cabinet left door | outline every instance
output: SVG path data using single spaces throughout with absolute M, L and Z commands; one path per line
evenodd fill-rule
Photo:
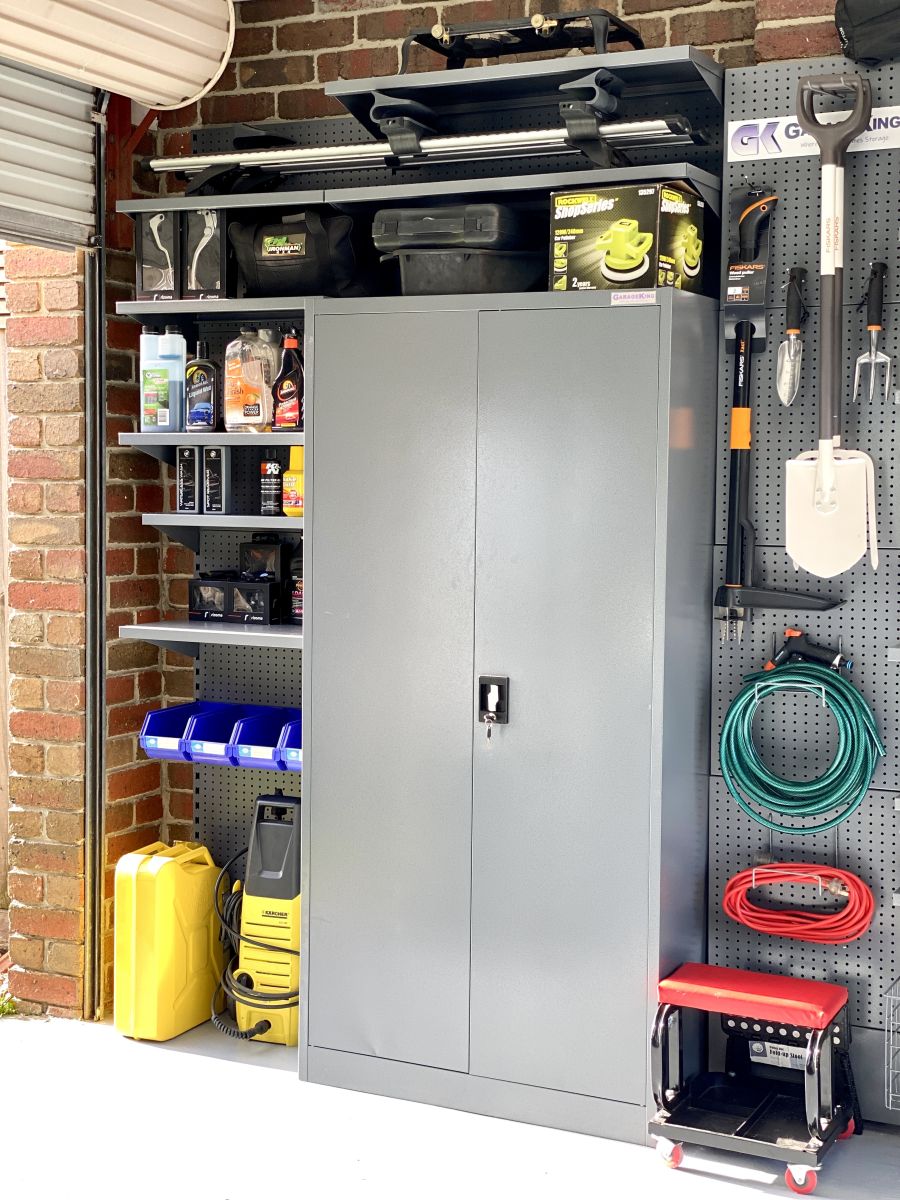
M 309 767 L 302 788 L 310 816 L 309 1042 L 316 1046 L 462 1071 L 468 1070 L 472 769 L 472 737 L 477 313 L 437 312 L 319 315 L 315 324 L 315 409 L 312 436 L 312 568 L 309 589 L 310 638 L 304 667 L 311 672 L 310 710 L 304 731 Z

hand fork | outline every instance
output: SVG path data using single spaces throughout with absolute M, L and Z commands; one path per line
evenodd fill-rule
M 862 377 L 863 367 L 868 367 L 868 398 L 871 404 L 875 399 L 876 378 L 879 367 L 884 367 L 884 398 L 886 402 L 890 391 L 891 370 L 891 357 L 878 350 L 879 335 L 883 328 L 883 300 L 884 282 L 887 270 L 886 264 L 882 262 L 873 262 L 871 269 L 865 300 L 867 308 L 867 327 L 869 335 L 869 349 L 858 357 L 854 374 L 853 397 L 854 402 L 858 399 Z

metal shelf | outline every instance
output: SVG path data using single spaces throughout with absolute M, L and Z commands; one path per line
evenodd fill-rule
M 239 646 L 303 650 L 303 631 L 293 626 L 249 626 L 219 622 L 164 621 L 119 627 L 119 637 L 128 640 L 146 641 L 180 653 L 198 657 L 200 645 Z
M 314 189 L 275 191 L 256 193 L 188 196 L 182 195 L 117 202 L 116 212 L 131 214 L 151 212 L 215 209 L 264 208 L 278 209 L 284 206 L 323 204 L 325 192 L 320 188 Z
M 265 449 L 271 447 L 305 445 L 305 432 L 242 433 L 186 431 L 172 434 L 140 433 L 123 433 L 119 435 L 119 445 L 134 447 L 166 463 L 174 464 L 176 449 L 181 446 L 212 446 Z
M 465 71 L 448 71 L 436 63 L 436 70 L 381 78 L 338 80 L 325 85 L 325 94 L 336 99 L 369 131 L 379 136 L 378 127 L 370 115 L 376 99 L 406 99 L 420 102 L 440 115 L 445 112 L 457 118 L 461 111 L 477 107 L 526 107 L 560 101 L 560 88 L 596 70 L 607 70 L 622 82 L 625 97 L 653 95 L 661 98 L 692 91 L 708 92 L 721 104 L 723 93 L 724 69 L 708 55 L 687 45 L 640 51 L 616 51 L 601 55 L 573 55 L 528 63 L 527 70 L 519 63 L 502 62 L 491 67 L 467 67 Z
M 160 322 L 165 318 L 173 319 L 184 318 L 209 320 L 251 318 L 263 316 L 273 318 L 283 317 L 289 319 L 303 313 L 309 298 L 305 296 L 291 297 L 268 297 L 233 299 L 192 299 L 165 301 L 142 300 L 117 302 L 116 309 L 118 315 L 155 319 Z
M 142 523 L 157 528 L 173 539 L 197 551 L 199 547 L 199 537 L 202 530 L 271 531 L 302 533 L 304 525 L 303 518 L 285 517 L 268 517 L 251 514 L 192 514 L 175 512 L 142 514 Z
M 543 197 L 556 190 L 649 182 L 687 181 L 696 189 L 714 212 L 719 216 L 721 204 L 721 181 L 719 177 L 686 162 L 680 162 L 573 171 L 555 171 L 551 173 L 498 176 L 464 180 L 424 181 L 420 183 L 388 184 L 328 190 L 327 199 L 334 207 L 350 209 L 355 205 L 384 203 L 393 204 L 444 196 L 459 197 L 483 193 L 538 193 Z

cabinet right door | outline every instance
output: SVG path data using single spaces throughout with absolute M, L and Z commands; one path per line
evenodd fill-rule
M 659 376 L 659 309 L 549 309 L 481 313 L 479 338 L 476 549 L 475 702 L 478 676 L 509 676 L 509 722 L 486 737 L 484 726 L 476 727 L 474 773 L 470 1073 L 637 1104 L 645 1095 L 651 690 Z

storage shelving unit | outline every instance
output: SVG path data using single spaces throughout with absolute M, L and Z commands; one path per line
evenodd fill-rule
M 316 552 L 313 535 L 315 471 L 316 373 L 314 355 L 317 336 L 331 337 L 332 364 L 336 364 L 331 394 L 334 410 L 358 399 L 365 410 L 367 359 L 352 337 L 356 313 L 391 331 L 394 336 L 377 350 L 382 369 L 382 395 L 396 376 L 396 392 L 402 397 L 420 376 L 426 384 L 410 402 L 412 414 L 427 409 L 433 398 L 427 386 L 426 364 L 412 374 L 406 358 L 422 364 L 424 355 L 434 369 L 449 377 L 446 386 L 464 396 L 468 385 L 439 366 L 455 343 L 451 331 L 461 321 L 469 337 L 489 309 L 492 325 L 521 310 L 534 310 L 533 318 L 517 317 L 533 328 L 539 310 L 552 309 L 558 325 L 574 317 L 593 337 L 595 317 L 618 326 L 620 319 L 604 312 L 605 302 L 581 296 L 529 295 L 478 297 L 375 298 L 370 301 L 323 300 L 317 297 L 251 298 L 223 300 L 119 303 L 117 313 L 156 325 L 175 323 L 209 341 L 215 355 L 242 322 L 302 327 L 306 380 L 306 434 L 121 434 L 119 442 L 172 464 L 177 445 L 229 445 L 235 448 L 234 464 L 244 473 L 253 448 L 306 444 L 306 522 L 285 518 L 264 519 L 248 514 L 221 516 L 149 513 L 142 520 L 196 550 L 198 569 L 221 568 L 250 531 L 268 529 L 299 534 L 305 530 L 304 565 L 308 593 L 314 589 Z M 646 150 L 637 153 L 634 164 L 605 171 L 572 154 L 551 154 L 536 158 L 364 170 L 337 170 L 288 179 L 286 189 L 222 196 L 174 196 L 126 202 L 118 207 L 125 213 L 202 208 L 234 210 L 235 218 L 252 222 L 314 204 L 351 213 L 361 226 L 380 205 L 478 200 L 494 195 L 505 202 L 539 210 L 554 189 L 681 179 L 693 184 L 715 214 L 720 212 L 718 164 L 723 69 L 701 54 L 680 48 L 638 57 L 621 53 L 529 65 L 524 74 L 541 77 L 550 97 L 530 113 L 532 120 L 559 123 L 558 97 L 551 96 L 560 79 L 605 67 L 628 73 L 631 95 L 638 98 L 639 115 L 663 108 L 682 108 L 695 126 L 710 119 L 712 137 L 708 146 L 671 148 L 654 163 Z M 313 728 L 310 693 L 316 637 L 314 612 L 310 611 L 302 631 L 289 627 L 253 627 L 166 620 L 121 628 L 121 637 L 142 640 L 195 657 L 197 698 L 296 706 L 302 692 L 305 737 L 313 744 L 324 728 Z M 450 1083 L 440 1102 L 487 1112 L 505 1113 L 570 1128 L 585 1128 L 613 1113 L 604 1100 L 581 1101 L 568 1095 L 574 1087 L 567 1081 L 547 1108 L 548 1089 L 496 1082 L 505 1076 L 493 1069 L 496 1078 L 479 1082 L 475 1072 L 433 1071 L 430 1078 Z M 211 766 L 195 768 L 195 834 L 222 863 L 240 848 L 255 795 L 272 791 L 271 772 L 219 770 Z M 310 871 L 312 754 L 305 747 L 301 836 L 303 908 L 299 1074 L 326 1082 L 343 1082 L 323 1059 L 321 1045 L 314 1050 L 320 1061 L 313 1062 L 309 1043 Z M 283 123 L 280 127 L 304 145 L 367 141 L 372 136 L 366 123 L 372 99 L 364 95 L 369 81 L 334 88 L 358 120 Z M 383 638 L 376 624 L 368 631 L 367 652 L 377 658 L 383 675 L 392 672 L 418 636 L 417 616 L 392 635 L 400 639 L 401 653 L 389 652 L 391 631 Z M 389 521 L 374 510 L 371 497 L 344 513 L 348 530 L 365 515 L 365 522 L 385 521 L 387 542 L 397 546 L 403 541 L 406 519 L 421 501 L 424 488 L 397 510 L 397 520 Z M 455 80 L 441 77 L 439 87 L 472 89 L 502 79 L 506 88 L 518 68 L 469 69 Z M 381 471 L 381 459 L 365 461 L 370 449 L 354 441 L 353 430 L 371 428 L 372 415 L 362 411 L 344 421 L 350 453 L 364 459 L 362 470 Z M 341 755 L 356 760 L 364 753 L 371 776 L 374 751 L 390 764 L 397 758 L 394 743 L 375 741 L 365 751 L 361 744 L 342 747 Z M 195 149 L 201 153 L 227 149 L 228 131 L 206 129 L 195 132 Z M 341 490 L 343 445 L 332 437 L 328 488 L 333 499 Z M 360 702 L 359 678 L 352 665 L 344 677 L 332 668 L 332 697 L 341 684 L 357 706 Z M 374 787 L 360 788 L 352 803 L 365 806 L 369 795 L 386 797 L 385 814 L 395 801 L 383 779 Z M 640 1137 L 640 1111 L 630 1103 L 626 1114 L 612 1122 L 630 1137 Z M 402 1095 L 407 1084 L 359 1077 L 349 1085 Z M 354 580 L 343 596 L 368 585 L 359 562 L 347 557 L 345 567 Z M 412 540 L 397 550 L 398 558 L 442 552 L 440 539 L 427 551 Z M 383 586 L 377 601 L 388 604 L 393 585 L 387 560 L 379 564 Z M 435 72 L 418 85 L 416 75 L 380 82 L 412 91 L 429 84 Z M 430 330 L 427 353 L 406 326 L 424 320 Z M 333 636 L 343 616 L 322 604 L 322 625 Z M 327 718 L 329 751 L 333 753 L 343 726 L 333 715 Z M 433 797 L 415 791 L 416 822 L 425 818 Z M 344 350 L 334 353 L 337 324 L 349 318 Z M 366 1052 L 372 1067 L 393 1056 L 382 1045 Z M 506 118 L 498 109 L 485 114 L 483 129 L 495 129 Z M 384 549 L 379 532 L 365 549 L 375 561 Z M 324 562 L 334 568 L 336 539 L 327 545 Z M 643 317 L 648 332 L 657 329 L 655 308 Z M 246 1049 L 261 1062 L 268 1048 L 253 1044 Z M 336 498 L 330 516 L 322 504 L 322 520 L 333 522 L 340 506 Z M 285 780 L 286 790 L 299 794 L 300 776 Z M 390 451 L 408 459 L 416 457 L 398 442 Z M 447 682 L 436 675 L 428 689 L 440 693 Z M 672 296 L 661 305 L 666 322 L 673 307 Z M 447 825 L 455 827 L 466 810 L 464 803 Z M 223 1037 L 222 1057 L 234 1053 L 234 1046 Z M 476 355 L 468 351 L 461 357 L 472 371 Z M 469 700 L 463 704 L 470 748 Z M 319 406 L 322 422 L 328 421 L 328 403 Z M 353 391 L 340 397 L 341 377 Z M 378 804 L 370 804 L 370 818 L 378 821 Z M 379 697 L 368 688 L 369 702 L 377 708 Z M 439 937 L 431 944 L 436 954 L 443 947 Z M 411 592 L 404 602 L 414 606 L 417 598 Z M 338 1014 L 346 999 L 342 996 L 334 1007 Z M 249 507 L 246 493 L 236 507 Z M 382 822 L 386 832 L 396 813 Z M 472 626 L 469 618 L 466 636 L 471 643 Z M 447 867 L 435 865 L 436 878 Z M 432 1063 L 428 1057 L 407 1062 Z M 433 639 L 446 641 L 446 630 Z M 701 318 L 711 327 L 710 312 Z M 470 862 L 467 849 L 459 861 Z M 643 1079 L 634 1086 L 643 1094 Z M 279 1062 L 273 1046 L 272 1065 Z M 340 839 L 331 839 L 338 852 Z M 390 973 L 390 960 L 381 965 Z
M 142 523 L 146 526 L 152 526 L 166 533 L 168 537 L 198 551 L 202 532 L 206 530 L 231 530 L 251 533 L 266 530 L 288 534 L 303 534 L 303 519 L 284 517 L 271 517 L 248 514 L 195 514 L 168 512 L 142 515 Z
M 239 646 L 249 648 L 274 648 L 286 650 L 302 650 L 303 638 L 301 630 L 291 626 L 253 626 L 217 622 L 161 621 L 119 627 L 119 636 L 125 639 L 147 641 L 178 652 L 198 657 L 200 646 Z
M 176 448 L 180 446 L 205 446 L 259 448 L 263 439 L 266 447 L 305 445 L 305 434 L 301 432 L 275 432 L 264 435 L 253 433 L 244 434 L 223 432 L 213 433 L 186 431 L 179 433 L 120 433 L 119 445 L 137 448 L 169 464 L 174 464 Z

